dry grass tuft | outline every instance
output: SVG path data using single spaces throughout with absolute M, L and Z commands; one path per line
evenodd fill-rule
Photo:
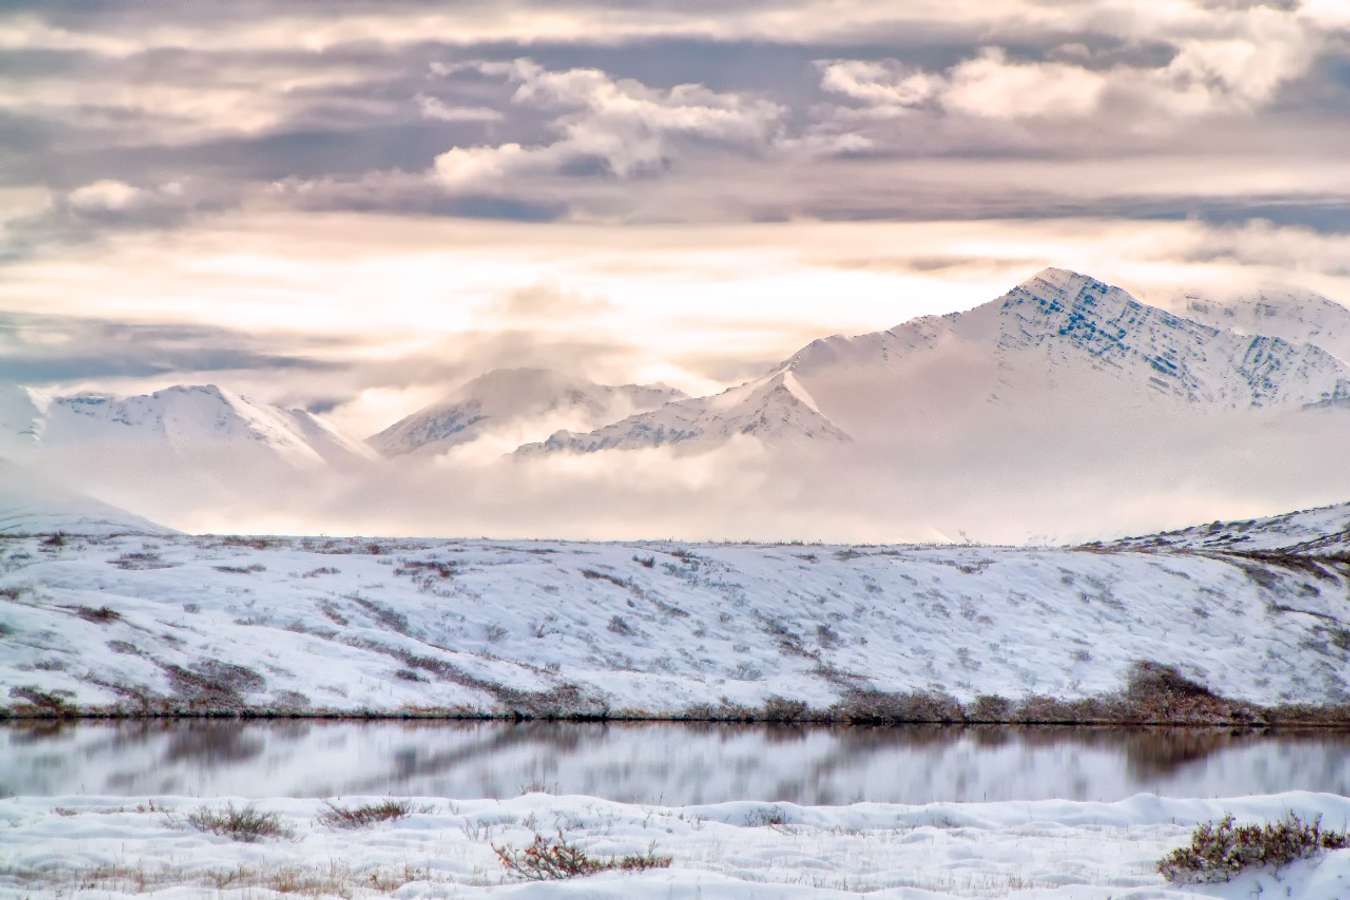
M 536 833 L 533 842 L 524 849 L 492 845 L 502 866 L 512 874 L 529 881 L 560 880 L 591 875 L 607 871 L 639 871 L 670 867 L 673 857 L 656 855 L 654 844 L 643 854 L 601 858 L 591 857 L 579 846 L 568 843 L 560 830 L 556 839 L 548 839 Z
M 318 824 L 332 828 L 356 829 L 365 827 L 378 823 L 398 820 L 418 812 L 423 813 L 431 812 L 432 808 L 428 806 L 418 807 L 407 800 L 391 799 L 375 803 L 345 807 L 329 802 L 325 804 L 326 809 L 315 818 Z
M 235 841 L 251 843 L 267 838 L 294 838 L 294 831 L 284 824 L 277 813 L 258 811 L 252 804 L 239 809 L 230 803 L 223 809 L 214 809 L 204 806 L 198 808 L 187 816 L 186 821 L 188 825 L 200 831 L 227 837 Z
M 1282 821 L 1260 825 L 1237 825 L 1230 814 L 1216 823 L 1204 823 L 1195 829 L 1189 846 L 1176 849 L 1158 863 L 1157 870 L 1170 882 L 1184 884 L 1227 882 L 1245 869 L 1267 866 L 1279 867 L 1322 851 L 1350 848 L 1350 836 L 1343 832 L 1321 830 L 1320 818 L 1308 823 L 1290 812 Z

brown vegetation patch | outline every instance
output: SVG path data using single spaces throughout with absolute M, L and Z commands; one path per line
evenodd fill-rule
M 379 802 L 353 806 L 342 806 L 329 802 L 325 803 L 325 809 L 315 818 L 319 825 L 332 828 L 353 829 L 367 827 L 374 824 L 406 818 L 414 813 L 429 813 L 433 809 L 429 806 L 415 806 L 411 801 L 391 798 Z
M 592 857 L 583 848 L 567 842 L 560 831 L 554 840 L 536 833 L 532 843 L 523 849 L 493 845 L 493 849 L 503 867 L 510 873 L 525 880 L 536 881 L 560 880 L 591 875 L 607 871 L 641 871 L 659 868 L 668 868 L 672 862 L 671 856 L 656 856 L 654 844 L 643 854 L 614 857 Z
M 1225 882 L 1246 869 L 1267 866 L 1279 867 L 1326 850 L 1350 848 L 1350 833 L 1322 830 L 1320 818 L 1306 823 L 1291 812 L 1282 821 L 1260 825 L 1237 825 L 1230 814 L 1216 823 L 1204 823 L 1195 829 L 1189 846 L 1176 849 L 1158 863 L 1157 869 L 1169 882 L 1185 884 Z
M 290 838 L 294 836 L 293 830 L 283 824 L 278 814 L 274 812 L 263 812 L 250 805 L 240 808 L 228 803 L 224 809 L 212 809 L 203 805 L 186 816 L 186 823 L 196 830 L 227 837 L 235 841 L 250 843 L 267 838 Z

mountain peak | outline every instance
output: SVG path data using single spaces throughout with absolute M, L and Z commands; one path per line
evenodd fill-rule
M 555 370 L 533 367 L 492 369 L 463 384 L 447 398 L 416 411 L 367 439 L 368 444 L 386 457 L 413 453 L 436 454 L 506 429 L 528 431 L 540 424 L 539 437 L 545 437 L 566 423 L 582 427 L 600 427 L 634 413 L 646 411 L 684 397 L 682 392 L 662 385 L 605 385 Z
M 1067 269 L 1058 267 L 1046 267 L 1021 283 L 1017 287 L 1030 293 L 1035 294 L 1046 288 L 1056 291 L 1066 292 L 1075 287 L 1085 282 L 1104 284 L 1090 276 Z

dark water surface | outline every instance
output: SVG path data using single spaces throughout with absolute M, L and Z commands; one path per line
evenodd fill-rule
M 910 726 L 894 728 L 743 726 L 684 724 L 168 720 L 13 724 L 0 727 L 0 795 L 205 795 L 322 797 L 343 794 L 427 795 L 466 798 L 515 796 L 525 790 L 589 794 L 615 800 L 679 805 L 739 799 L 778 800 L 818 804 L 1042 799 L 1116 800 L 1144 791 L 1170 796 L 1229 796 L 1301 789 L 1350 795 L 1350 734 L 1326 732 L 1260 734 L 1201 729 L 1120 729 Z

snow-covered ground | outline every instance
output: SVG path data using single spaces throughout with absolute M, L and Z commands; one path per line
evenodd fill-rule
M 303 710 L 677 716 L 695 709 L 759 708 L 780 696 L 822 711 L 866 692 L 943 692 L 969 704 L 981 695 L 1073 699 L 1116 694 L 1141 659 L 1169 665 L 1218 694 L 1250 703 L 1344 705 L 1350 698 L 1350 643 L 1346 574 L 1336 564 L 1304 565 L 1216 552 L 1014 548 L 541 542 L 187 537 L 69 537 L 58 547 L 39 537 L 0 542 L 0 689 L 5 703 L 59 712 L 62 708 Z
M 352 896 L 392 893 L 400 897 L 736 898 L 816 900 L 860 895 L 910 900 L 1005 897 L 1071 900 L 1291 897 L 1306 900 L 1341 900 L 1350 894 L 1350 850 L 1337 851 L 1283 868 L 1248 873 L 1225 885 L 1169 886 L 1153 867 L 1169 849 L 1185 844 L 1194 825 L 1232 813 L 1241 821 L 1275 820 L 1289 811 L 1339 829 L 1350 823 L 1350 797 L 1294 792 L 1275 795 L 1211 800 L 1162 799 L 1145 793 L 1117 803 L 1037 802 L 813 807 L 747 801 L 704 806 L 671 807 L 617 804 L 589 797 L 530 794 L 507 800 L 418 799 L 418 811 L 406 818 L 360 830 L 332 830 L 314 821 L 323 808 L 319 800 L 271 799 L 257 802 L 256 809 L 277 813 L 293 836 L 247 844 L 196 832 L 182 820 L 203 801 L 178 797 L 126 799 L 93 796 L 0 799 L 0 898 L 42 895 L 116 897 L 148 891 L 162 897 L 273 897 L 272 888 L 310 884 L 312 894 Z M 492 846 L 524 847 L 537 832 L 551 838 L 559 833 L 595 857 L 653 852 L 672 858 L 670 868 L 637 873 L 609 873 L 561 882 L 522 883 L 502 870 Z M 204 805 L 223 808 L 228 798 L 213 798 Z M 348 805 L 380 798 L 341 798 Z
M 1110 543 L 1112 548 L 1267 552 L 1280 551 L 1323 556 L 1350 553 L 1350 502 L 1269 517 L 1229 522 L 1215 522 L 1157 534 L 1124 539 Z

